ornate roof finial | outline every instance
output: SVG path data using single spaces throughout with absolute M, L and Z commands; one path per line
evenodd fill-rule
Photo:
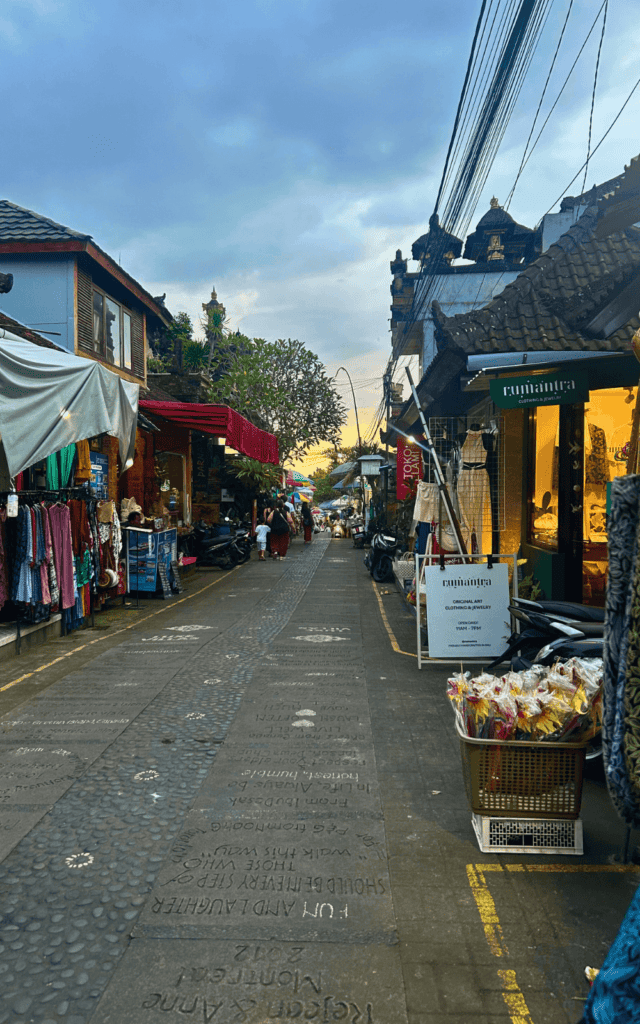
M 490 207 L 493 209 L 501 208 L 500 207 L 499 201 L 495 196 L 491 199 L 490 203 Z

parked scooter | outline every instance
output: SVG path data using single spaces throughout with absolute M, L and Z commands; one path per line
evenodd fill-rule
M 399 543 L 396 537 L 384 532 L 377 532 L 372 537 L 370 550 L 364 560 L 364 564 L 369 570 L 374 581 L 383 582 L 393 579 L 393 560 L 399 547 Z
M 542 602 L 531 602 L 518 599 L 512 602 L 509 607 L 510 614 L 522 624 L 521 632 L 514 632 L 510 637 L 505 651 L 487 666 L 488 671 L 519 656 L 530 662 L 540 661 L 545 664 L 552 663 L 547 660 L 557 651 L 556 641 L 561 641 L 559 647 L 571 643 L 574 656 L 587 657 L 602 657 L 604 622 L 593 621 L 592 614 L 601 610 L 563 602 L 544 602 L 556 608 L 562 606 L 564 612 L 571 611 L 573 617 L 550 610 L 542 610 Z M 556 656 L 568 657 L 573 656 L 566 654 Z M 579 615 L 585 616 L 580 620 Z
M 253 542 L 251 538 L 251 530 L 249 525 L 242 522 L 235 532 L 235 542 L 239 552 L 239 564 L 242 564 L 250 559 Z
M 193 529 L 194 551 L 197 560 L 196 567 L 216 567 L 226 569 L 234 568 L 240 561 L 240 551 L 235 537 L 229 534 L 215 536 L 215 530 L 203 523 L 196 523 Z

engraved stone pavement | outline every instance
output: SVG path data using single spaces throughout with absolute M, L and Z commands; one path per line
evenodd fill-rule
M 1 1020 L 145 1023 L 167 1018 L 256 1024 L 268 1019 L 350 1020 L 382 1024 L 406 1020 L 363 666 L 362 638 L 353 588 L 336 586 L 343 559 L 322 559 L 329 539 L 322 536 L 289 563 L 274 590 L 264 590 L 251 612 L 220 633 L 199 609 L 198 623 L 176 623 L 124 642 L 78 674 L 74 672 L 5 719 L 6 769 L 2 778 L 2 862 L 0 881 L 5 916 Z
M 367 1024 L 577 1024 L 585 1001 L 584 965 L 601 963 L 639 880 L 635 866 L 619 874 L 611 862 L 624 834 L 597 773 L 587 779 L 583 809 L 586 843 L 584 859 L 479 854 L 464 793 L 458 742 L 445 690 L 446 667 L 416 668 L 414 627 L 392 585 L 375 589 L 352 543 L 318 535 L 309 548 L 295 541 L 285 562 L 250 563 L 227 575 L 202 573 L 197 583 L 219 582 L 173 603 L 149 602 L 157 615 L 75 658 L 32 698 L 15 699 L 0 725 L 0 1024 L 265 1024 L 269 1021 Z M 395 652 L 379 612 L 381 602 L 405 653 Z M 18 660 L 0 665 L 3 681 L 20 673 Z M 49 662 L 61 648 L 45 645 L 41 664 Z

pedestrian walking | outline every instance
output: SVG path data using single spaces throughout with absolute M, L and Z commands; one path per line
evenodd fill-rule
M 302 507 L 302 519 L 304 534 L 304 544 L 310 544 L 312 540 L 312 537 L 314 522 L 310 506 L 308 502 L 303 502 Z
M 278 558 L 278 557 L 285 558 L 289 543 L 290 535 L 289 531 L 293 528 L 293 522 L 291 516 L 285 508 L 283 501 L 278 501 L 275 509 L 269 516 L 267 522 L 271 528 L 271 532 L 269 535 L 273 557 Z
M 270 528 L 266 523 L 260 523 L 256 529 L 256 534 L 258 553 L 258 559 L 263 561 L 267 560 L 265 554 Z

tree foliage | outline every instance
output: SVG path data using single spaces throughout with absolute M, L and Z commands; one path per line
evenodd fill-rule
M 190 316 L 182 310 L 175 315 L 171 324 L 160 333 L 156 334 L 153 339 L 153 353 L 148 360 L 148 368 L 150 372 L 165 372 L 180 371 L 183 367 L 188 370 L 197 370 L 205 367 L 207 360 L 207 350 L 204 344 L 193 338 L 193 326 Z
M 321 361 L 298 340 L 279 340 L 275 342 L 235 335 L 216 346 L 211 363 L 212 380 L 209 390 L 210 401 L 228 404 L 253 422 L 277 436 L 282 463 L 302 456 L 310 448 L 322 442 L 337 444 L 340 437 L 340 429 L 345 420 L 345 409 L 338 394 Z
M 271 464 L 264 464 L 256 460 L 246 457 L 237 457 L 228 461 L 226 465 L 226 471 L 240 481 L 246 489 L 255 492 L 267 492 L 274 488 L 279 487 L 281 482 L 281 472 L 278 467 Z

